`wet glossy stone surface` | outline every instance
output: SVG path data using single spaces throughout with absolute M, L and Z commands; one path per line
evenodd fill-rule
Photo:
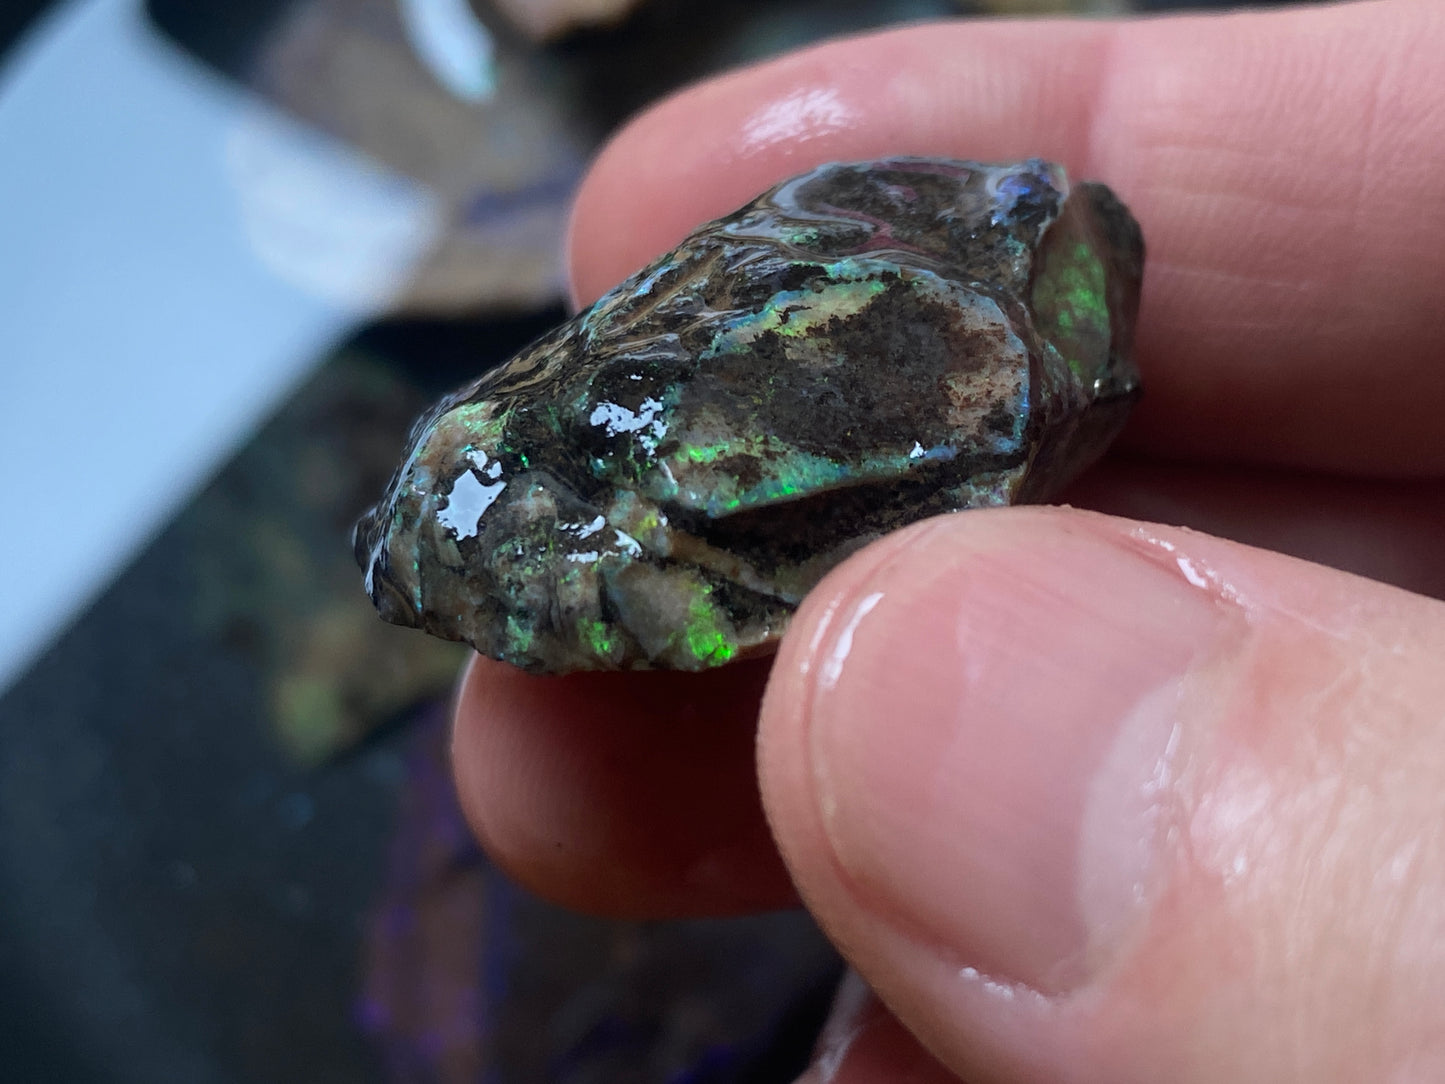
M 922 158 L 824 166 L 774 188 L 734 214 L 714 222 L 510 361 L 449 396 L 416 424 L 409 449 L 384 499 L 357 526 L 356 545 L 368 592 L 382 615 L 535 671 L 712 667 L 772 646 L 805 593 L 845 557 L 889 530 L 935 514 L 994 505 L 1047 501 L 1103 452 L 1139 391 L 1131 344 L 1143 259 L 1141 232 L 1123 205 L 1102 184 L 1069 185 L 1061 168 L 1038 161 L 999 165 Z

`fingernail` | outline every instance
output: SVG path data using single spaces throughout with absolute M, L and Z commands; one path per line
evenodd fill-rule
M 1235 619 L 1227 603 L 1133 547 L 1113 521 L 1060 511 L 1013 510 L 949 517 L 920 532 L 847 592 L 810 660 L 809 742 L 817 798 L 830 845 L 858 900 L 885 921 L 955 957 L 962 968 L 1052 994 L 1077 988 L 1108 963 L 1147 910 L 1158 873 L 1161 832 L 1189 676 L 1222 648 Z

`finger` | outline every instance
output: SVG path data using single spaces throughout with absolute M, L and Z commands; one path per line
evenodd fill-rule
M 1445 366 L 1438 364 L 1445 321 L 1437 284 L 1445 278 L 1445 85 L 1438 75 L 1445 44 L 1445 7 L 1432 0 L 1383 0 L 1280 12 L 1122 22 L 945 23 L 840 41 L 703 84 L 658 106 L 633 123 L 604 151 L 579 194 L 571 229 L 571 265 L 576 294 L 588 300 L 678 241 L 693 226 L 743 203 L 774 182 L 820 162 L 904 153 L 999 159 L 1043 155 L 1115 187 L 1141 220 L 1150 250 L 1138 341 L 1148 391 L 1127 438 L 1138 448 L 1175 457 L 1261 461 L 1360 472 L 1419 474 L 1445 470 L 1437 417 L 1445 403 Z
M 457 709 L 456 772 L 466 808 L 493 853 L 537 892 L 581 909 L 660 917 L 782 905 L 793 898 L 758 809 L 752 746 L 762 670 L 730 668 L 699 678 L 660 674 L 533 678 L 501 665 L 478 661 L 462 687 Z M 1445 486 L 1425 482 L 1360 483 L 1323 477 L 1193 468 L 1114 459 L 1087 475 L 1067 496 L 1072 503 L 1137 518 L 1180 524 L 1339 567 L 1437 597 L 1445 597 L 1445 565 L 1438 556 L 1445 529 Z M 677 720 L 690 714 L 710 720 L 704 730 Z M 729 856 L 710 867 L 703 857 L 710 852 Z
M 813 1064 L 796 1084 L 958 1084 L 958 1079 L 938 1062 L 871 992 L 854 971 L 845 976 L 814 1053 Z
M 1445 714 L 1445 606 L 1389 587 L 1202 535 L 1061 509 L 1008 509 L 946 517 L 889 537 L 884 559 L 845 564 L 808 599 L 782 648 L 764 704 L 759 750 L 768 817 L 803 897 L 833 939 L 899 1018 L 952 1070 L 973 1081 L 1445 1080 Z
M 760 807 L 753 763 L 756 712 L 767 670 L 766 664 L 742 664 L 705 674 L 589 674 L 539 679 L 490 660 L 476 659 L 466 673 L 458 699 L 452 756 L 463 808 L 490 855 L 524 885 L 576 909 L 612 915 L 654 917 L 758 910 L 794 904 L 796 898 L 772 844 Z
M 1445 598 L 1445 563 L 1439 558 L 1445 538 L 1445 483 L 1424 480 L 1367 482 L 1323 475 L 1226 467 L 1207 468 L 1124 457 L 1109 457 L 1063 495 L 1067 503 L 1128 518 L 1180 525 L 1365 576 L 1434 598 Z

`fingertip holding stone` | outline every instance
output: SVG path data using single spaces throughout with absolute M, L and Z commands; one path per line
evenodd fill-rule
M 1230 606 L 1130 544 L 1124 526 L 1066 511 L 1013 511 L 956 515 L 918 533 L 859 581 L 851 582 L 811 655 L 805 704 L 807 753 L 819 816 L 838 867 L 862 906 L 908 934 L 951 954 L 969 973 L 1053 995 L 1077 989 L 1106 967 L 1144 916 L 1169 865 L 1163 849 L 1195 675 L 1233 639 Z

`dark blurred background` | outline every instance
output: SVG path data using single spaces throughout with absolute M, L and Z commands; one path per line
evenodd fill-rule
M 833 34 L 920 18 L 1003 12 L 1101 14 L 1221 5 L 1148 0 L 298 0 L 6 0 L 0 8 L 0 287 L 0 545 L 7 574 L 0 592 L 0 1081 L 53 1082 L 788 1082 L 801 1069 L 840 969 L 834 954 L 801 914 L 712 922 L 614 923 L 573 916 L 536 901 L 488 866 L 463 827 L 446 768 L 445 700 L 461 657 L 455 648 L 381 623 L 369 610 L 346 544 L 351 521 L 382 488 L 412 416 L 439 393 L 499 361 L 562 317 L 559 239 L 568 200 L 593 149 L 625 116 L 684 81 Z

